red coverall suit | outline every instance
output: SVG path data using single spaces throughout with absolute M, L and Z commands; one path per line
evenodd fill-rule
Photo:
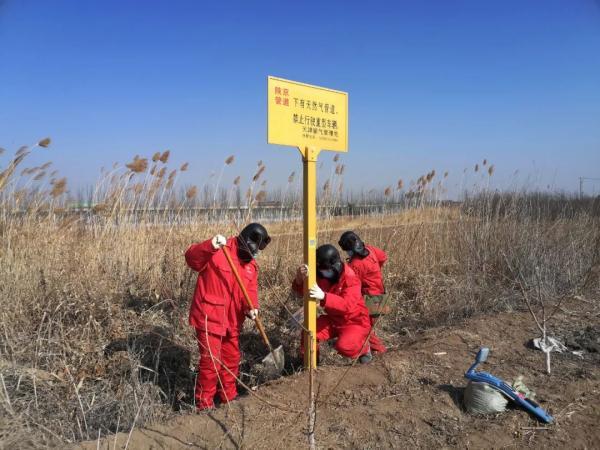
M 191 245 L 185 254 L 186 261 L 190 268 L 199 273 L 189 316 L 189 322 L 196 330 L 200 354 L 195 393 L 197 409 L 206 409 L 214 406 L 213 400 L 217 391 L 223 403 L 230 401 L 237 397 L 236 377 L 238 377 L 240 356 L 238 339 L 248 307 L 222 250 L 214 250 L 210 239 L 201 243 Z M 228 238 L 226 245 L 244 283 L 254 307 L 258 309 L 257 283 L 258 275 L 258 267 L 254 259 L 248 263 L 241 262 L 237 256 L 238 246 L 237 237 Z
M 385 291 L 381 269 L 383 265 L 387 260 L 387 256 L 384 251 L 376 247 L 367 245 L 366 248 L 369 252 L 369 255 L 363 258 L 354 255 L 348 263 L 352 268 L 361 281 L 361 291 L 363 295 L 383 295 Z M 381 353 L 385 352 L 386 348 L 374 331 L 372 331 L 370 339 L 371 350 Z M 378 320 L 378 316 L 370 316 L 370 322 L 373 327 Z
M 344 264 L 344 269 L 337 283 L 333 284 L 326 279 L 321 278 L 316 282 L 325 293 L 325 297 L 320 303 L 326 313 L 317 318 L 317 343 L 337 337 L 335 348 L 341 355 L 351 358 L 355 358 L 369 351 L 368 345 L 363 345 L 370 331 L 369 314 L 360 291 L 361 287 L 360 280 L 349 266 Z M 303 282 L 299 284 L 295 279 L 292 286 L 294 291 L 301 295 L 303 294 Z M 303 339 L 302 341 L 301 352 L 303 352 Z

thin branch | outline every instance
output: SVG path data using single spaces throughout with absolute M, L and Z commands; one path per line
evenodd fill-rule
M 517 280 L 518 284 L 520 288 L 521 292 L 529 311 L 541 333 L 544 334 L 544 329 L 538 320 L 536 315 L 534 312 L 529 298 L 521 280 Z

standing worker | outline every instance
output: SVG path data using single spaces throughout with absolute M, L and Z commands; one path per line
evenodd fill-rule
M 316 338 L 318 343 L 322 341 L 337 338 L 335 348 L 343 356 L 350 358 L 358 358 L 362 364 L 370 363 L 372 357 L 367 340 L 371 329 L 368 311 L 361 293 L 361 287 L 360 280 L 351 268 L 342 262 L 338 251 L 334 246 L 327 244 L 318 247 L 316 251 L 317 269 L 317 283 L 309 289 L 310 296 L 316 300 L 320 301 L 320 305 L 327 313 L 318 317 Z M 304 281 L 308 274 L 308 268 L 305 264 L 298 269 L 292 288 L 298 295 L 303 295 Z M 301 353 L 304 351 L 302 342 Z
M 371 327 L 374 327 L 380 317 L 385 314 L 389 313 L 388 296 L 385 291 L 381 269 L 383 265 L 387 260 L 387 256 L 384 251 L 376 247 L 364 244 L 358 235 L 352 231 L 347 231 L 342 234 L 338 243 L 341 248 L 345 251 L 348 257 L 348 264 L 354 271 L 361 281 L 361 291 L 365 299 L 366 305 L 369 310 Z M 371 351 L 381 353 L 386 352 L 386 348 L 373 329 L 370 339 Z
M 258 313 L 258 267 L 255 259 L 271 240 L 264 226 L 257 223 L 251 223 L 242 230 L 237 237 L 226 238 L 219 234 L 208 240 L 190 246 L 185 254 L 186 261 L 189 267 L 199 273 L 189 315 L 189 322 L 196 330 L 200 356 L 195 392 L 196 406 L 197 410 L 214 409 L 214 397 L 218 392 L 221 402 L 226 403 L 237 397 L 236 379 L 239 373 L 240 352 L 238 339 L 245 317 L 254 320 Z M 244 300 L 242 291 L 236 282 L 231 268 L 224 253 L 223 246 L 228 250 L 255 308 L 251 309 Z

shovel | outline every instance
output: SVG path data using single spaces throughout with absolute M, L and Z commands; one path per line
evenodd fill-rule
M 263 340 L 269 350 L 269 354 L 262 360 L 262 362 L 269 373 L 273 373 L 280 374 L 283 370 L 285 362 L 284 352 L 281 345 L 274 350 L 265 332 L 262 322 L 258 316 L 254 319 L 256 325 Z M 237 282 L 250 309 L 254 309 L 254 306 L 251 301 L 241 278 L 231 258 L 229 251 L 226 247 L 222 247 L 225 256 Z

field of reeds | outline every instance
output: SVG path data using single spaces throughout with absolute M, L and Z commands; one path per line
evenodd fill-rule
M 196 339 L 187 324 L 187 314 L 196 276 L 184 264 L 183 253 L 188 245 L 219 233 L 231 235 L 247 221 L 265 218 L 274 240 L 260 258 L 260 296 L 264 319 L 274 344 L 283 344 L 291 361 L 297 349 L 297 334 L 288 327 L 289 316 L 300 305 L 290 292 L 290 282 L 302 256 L 299 187 L 297 174 L 290 174 L 288 186 L 275 192 L 267 190 L 266 165 L 260 161 L 243 191 L 241 176 L 225 187 L 222 176 L 235 163 L 233 155 L 201 186 L 178 186 L 177 177 L 189 167 L 187 163 L 170 170 L 168 150 L 146 158 L 136 156 L 130 163 L 101 171 L 100 179 L 89 191 L 70 193 L 67 180 L 51 170 L 51 163 L 27 168 L 29 154 L 51 145 L 49 138 L 0 157 L 0 448 L 41 447 L 85 440 L 192 410 L 194 369 L 197 359 Z M 319 242 L 336 242 L 342 231 L 352 227 L 369 243 L 382 247 L 390 255 L 385 270 L 386 285 L 394 299 L 394 312 L 381 321 L 378 333 L 393 347 L 396 337 L 433 325 L 450 324 L 464 317 L 526 308 L 525 297 L 555 305 L 569 296 L 582 295 L 598 301 L 600 290 L 600 200 L 526 191 L 495 192 L 489 188 L 495 168 L 486 161 L 472 169 L 482 181 L 478 188 L 469 190 L 461 202 L 446 202 L 444 181 L 449 176 L 432 171 L 411 183 L 400 180 L 382 190 L 354 193 L 343 190 L 344 165 L 336 158 L 321 178 Z M 264 352 L 250 324 L 243 338 L 243 381 L 251 387 L 262 381 L 251 368 Z M 347 204 L 381 206 L 339 218 L 335 209 Z

